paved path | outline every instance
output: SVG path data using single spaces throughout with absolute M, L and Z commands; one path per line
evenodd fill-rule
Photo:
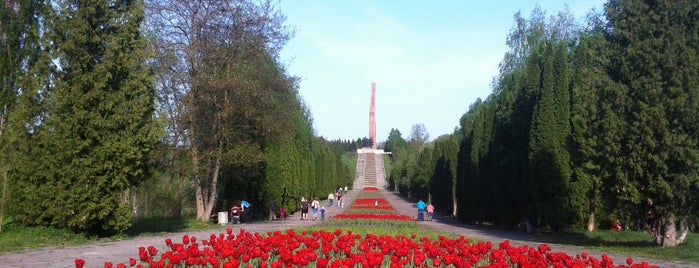
M 185 233 L 171 233 L 155 237 L 140 237 L 123 241 L 103 242 L 74 247 L 50 248 L 0 255 L 0 266 L 5 267 L 74 267 L 74 258 L 81 258 L 86 260 L 86 267 L 103 267 L 103 262 L 112 261 L 115 265 L 119 262 L 128 262 L 129 258 L 138 258 L 138 247 L 154 245 L 161 250 L 165 250 L 164 238 L 180 239 Z M 538 246 L 541 242 L 539 237 L 519 232 L 512 232 L 493 230 L 471 225 L 460 224 L 452 219 L 436 213 L 434 221 L 419 222 L 422 226 L 440 231 L 464 236 L 473 239 L 488 240 L 498 243 L 507 239 L 514 245 L 526 244 L 532 246 Z M 224 233 L 226 228 L 232 228 L 234 232 L 238 232 L 241 228 L 251 232 L 264 233 L 275 230 L 283 230 L 316 224 L 320 221 L 301 221 L 298 212 L 284 221 L 262 222 L 255 222 L 244 225 L 229 225 L 221 226 L 214 230 L 186 233 L 200 239 L 207 239 L 211 233 Z M 382 191 L 387 200 L 391 203 L 398 212 L 405 215 L 413 215 L 417 213 L 413 202 L 405 199 L 392 192 Z M 555 251 L 563 251 L 572 256 L 585 252 L 594 256 L 599 259 L 602 253 L 579 247 L 547 243 Z M 647 260 L 650 264 L 662 267 L 699 267 L 699 264 L 691 264 L 679 262 L 668 262 Z M 357 190 L 351 190 L 346 194 L 347 204 L 351 204 L 362 187 L 356 187 Z M 348 207 L 342 209 L 335 207 L 326 209 L 326 218 L 340 213 Z M 625 264 L 626 256 L 609 255 L 618 264 Z M 635 260 L 643 260 L 634 256 Z
M 601 259 L 602 252 L 597 251 L 575 246 L 555 244 L 547 241 L 542 241 L 542 237 L 521 232 L 496 230 L 476 225 L 469 225 L 458 222 L 452 218 L 440 214 L 435 212 L 434 221 L 423 221 L 418 223 L 427 228 L 439 231 L 463 236 L 467 238 L 491 241 L 496 244 L 505 240 L 509 240 L 511 245 L 525 245 L 536 247 L 542 243 L 549 245 L 554 252 L 564 252 L 571 256 L 575 256 L 585 252 L 593 256 L 598 259 Z M 651 260 L 642 257 L 606 254 L 612 259 L 616 265 L 626 265 L 626 258 L 631 257 L 636 261 L 646 261 L 651 265 L 657 265 L 662 268 L 667 267 L 676 267 L 680 268 L 699 267 L 699 264 L 688 263 L 679 261 L 675 262 Z M 395 193 L 396 192 L 383 191 L 385 197 L 394 207 L 400 214 L 409 215 L 413 217 L 417 217 L 417 210 L 415 205 L 416 201 L 411 201 Z
M 75 267 L 74 260 L 80 258 L 86 261 L 85 267 L 104 267 L 104 263 L 109 261 L 115 265 L 121 262 L 128 264 L 129 258 L 138 258 L 138 247 L 155 246 L 161 252 L 167 249 L 164 241 L 167 237 L 179 242 L 185 234 L 202 239 L 208 239 L 211 234 L 225 233 L 227 228 L 232 228 L 234 233 L 238 233 L 242 229 L 254 233 L 265 233 L 269 231 L 290 229 L 317 224 L 320 220 L 313 221 L 311 212 L 309 211 L 309 220 L 300 220 L 300 212 L 291 215 L 283 221 L 260 221 L 247 224 L 222 225 L 213 230 L 182 233 L 170 233 L 152 237 L 141 237 L 120 241 L 98 242 L 85 245 L 57 248 L 47 248 L 36 250 L 29 250 L 18 253 L 7 253 L 0 256 L 0 267 Z M 359 190 L 351 190 L 343 196 L 347 199 L 345 208 L 327 207 L 327 201 L 321 201 L 321 205 L 326 206 L 326 219 L 343 212 L 355 198 Z

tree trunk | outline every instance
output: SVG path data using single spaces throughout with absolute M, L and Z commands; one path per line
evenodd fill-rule
M 453 209 L 451 215 L 453 218 L 457 218 L 458 215 L 457 214 L 458 202 L 455 189 L 452 191 Z
M 588 219 L 587 228 L 588 232 L 590 232 L 594 231 L 595 227 L 595 215 L 594 211 L 590 211 L 589 217 Z
M 663 233 L 656 236 L 655 240 L 657 244 L 663 247 L 674 247 L 678 245 L 683 243 L 688 233 L 688 228 L 685 226 L 681 235 L 678 239 L 677 237 L 676 220 L 674 215 L 670 215 L 664 220 L 663 225 Z

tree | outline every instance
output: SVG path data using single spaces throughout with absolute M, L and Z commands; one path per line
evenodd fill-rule
M 623 109 L 617 109 L 617 114 L 630 123 L 623 133 L 622 153 L 625 157 L 617 164 L 621 168 L 616 176 L 607 179 L 608 190 L 619 192 L 614 198 L 616 210 L 621 213 L 636 213 L 635 217 L 641 217 L 650 211 L 656 215 L 653 225 L 662 233 L 652 233 L 657 243 L 666 246 L 675 246 L 683 242 L 687 231 L 685 226 L 683 236 L 676 237 L 676 221 L 684 222 L 696 210 L 697 204 L 695 196 L 699 186 L 698 166 L 699 142 L 696 135 L 699 125 L 697 110 L 699 103 L 696 97 L 699 92 L 699 47 L 697 38 L 699 4 L 695 1 L 624 1 L 612 0 L 607 5 L 607 17 L 610 27 L 607 35 L 615 52 L 611 66 L 608 71 L 611 78 L 625 87 L 628 98 Z
M 48 225 L 101 235 L 125 229 L 129 226 L 131 211 L 128 202 L 128 190 L 149 177 L 148 155 L 160 137 L 152 119 L 154 94 L 150 72 L 144 65 L 148 56 L 145 50 L 145 40 L 141 38 L 140 27 L 143 20 L 143 6 L 137 1 L 110 3 L 102 1 L 85 1 L 77 3 L 64 2 L 51 6 L 53 13 L 44 17 L 44 21 L 53 21 L 53 29 L 44 24 L 43 62 L 38 62 L 34 74 L 47 75 L 38 79 L 41 84 L 27 84 L 18 108 L 17 123 L 12 126 L 14 147 L 18 156 L 11 172 L 13 179 L 13 218 L 28 225 Z M 49 74 L 44 67 L 49 60 L 53 63 Z
M 6 130 L 9 123 L 10 114 L 14 109 L 19 91 L 22 77 L 28 72 L 27 68 L 21 68 L 23 62 L 30 66 L 37 60 L 37 56 L 31 53 L 38 45 L 37 33 L 38 17 L 40 17 L 41 4 L 30 1 L 4 1 L 0 6 L 0 43 L 0 99 L 0 154 L 4 157 L 0 157 L 0 179 L 2 183 L 0 197 L 0 231 L 1 233 L 6 207 L 8 180 L 8 167 L 10 163 L 10 148 L 6 146 Z
M 539 65 L 540 74 L 534 74 L 541 78 L 537 102 L 534 108 L 530 133 L 529 158 L 529 174 L 533 187 L 533 196 L 534 202 L 531 207 L 534 211 L 530 216 L 530 220 L 538 219 L 544 224 L 558 230 L 568 226 L 569 214 L 568 201 L 570 174 L 570 156 L 568 152 L 567 143 L 570 135 L 569 112 L 570 101 L 565 51 L 566 47 L 565 42 L 556 40 L 549 40 L 538 47 L 537 51 L 532 56 L 533 64 Z
M 387 152 L 390 152 L 395 153 L 401 149 L 403 149 L 407 148 L 407 142 L 403 139 L 399 130 L 394 128 L 392 128 L 388 136 L 384 150 Z
M 220 176 L 223 169 L 238 170 L 249 170 L 248 174 L 262 174 L 263 152 L 264 142 L 284 134 L 289 127 L 289 113 L 271 111 L 286 111 L 289 96 L 295 97 L 294 80 L 287 77 L 277 61 L 278 51 L 291 35 L 283 25 L 284 19 L 268 1 L 257 4 L 250 1 L 149 1 L 149 28 L 160 46 L 161 55 L 170 57 L 158 59 L 165 63 L 172 62 L 171 67 L 179 73 L 174 83 L 168 85 L 181 97 L 176 99 L 177 114 L 173 122 L 179 125 L 175 128 L 185 134 L 179 144 L 172 144 L 173 148 L 185 147 L 191 167 L 191 177 L 195 187 L 195 203 L 197 219 L 208 222 L 216 202 L 220 180 L 238 180 L 240 184 L 251 185 L 251 177 Z M 247 189 L 251 195 L 260 192 L 253 189 Z M 173 57 L 180 60 L 167 61 Z
M 424 125 L 425 124 L 416 124 L 412 126 L 410 136 L 408 140 L 409 140 L 409 144 L 412 146 L 417 146 L 415 147 L 420 148 L 425 144 L 426 144 L 429 139 L 429 134 L 426 129 Z
M 620 101 L 618 92 L 606 72 L 610 51 L 603 33 L 604 27 L 599 14 L 591 13 L 588 19 L 589 27 L 579 36 L 579 44 L 575 47 L 573 55 L 573 63 L 571 121 L 572 130 L 571 155 L 573 169 L 571 179 L 571 210 L 577 212 L 573 216 L 579 227 L 587 224 L 587 231 L 593 231 L 598 223 L 596 219 L 603 210 L 601 194 L 603 178 L 610 176 L 612 159 L 618 157 L 619 153 L 620 137 L 619 132 L 623 129 L 621 120 L 613 116 L 615 107 L 619 107 Z M 604 132 L 608 135 L 598 135 Z

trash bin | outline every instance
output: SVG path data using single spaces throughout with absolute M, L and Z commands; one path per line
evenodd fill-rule
M 218 222 L 220 225 L 224 225 L 228 223 L 228 212 L 218 212 Z

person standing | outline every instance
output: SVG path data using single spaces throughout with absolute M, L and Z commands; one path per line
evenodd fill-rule
M 342 197 L 343 197 L 341 188 L 339 188 L 336 194 L 337 201 L 336 204 L 337 202 L 337 207 L 340 208 L 341 206 Z
M 270 221 L 275 220 L 277 219 L 276 214 L 276 203 L 274 199 L 272 199 L 269 204 L 269 219 Z
M 334 206 L 333 205 L 334 196 L 332 192 L 330 192 L 328 196 L 328 206 L 330 207 Z
M 319 197 L 315 197 L 311 204 L 312 211 L 313 215 L 313 220 L 314 222 L 317 218 L 320 207 L 319 201 L 318 198 Z
M 321 207 L 320 211 L 321 217 L 321 221 L 324 221 L 325 215 L 325 207 Z
M 426 208 L 427 212 L 427 214 L 429 221 L 432 221 L 433 217 L 434 210 L 434 206 L 433 206 L 430 201 Z
M 251 216 L 252 212 L 251 204 L 247 201 L 243 200 L 241 203 L 242 210 L 244 214 L 244 223 L 246 224 L 248 223 Z
M 307 220 L 307 216 L 309 207 L 309 202 L 303 196 L 301 199 L 301 220 Z

